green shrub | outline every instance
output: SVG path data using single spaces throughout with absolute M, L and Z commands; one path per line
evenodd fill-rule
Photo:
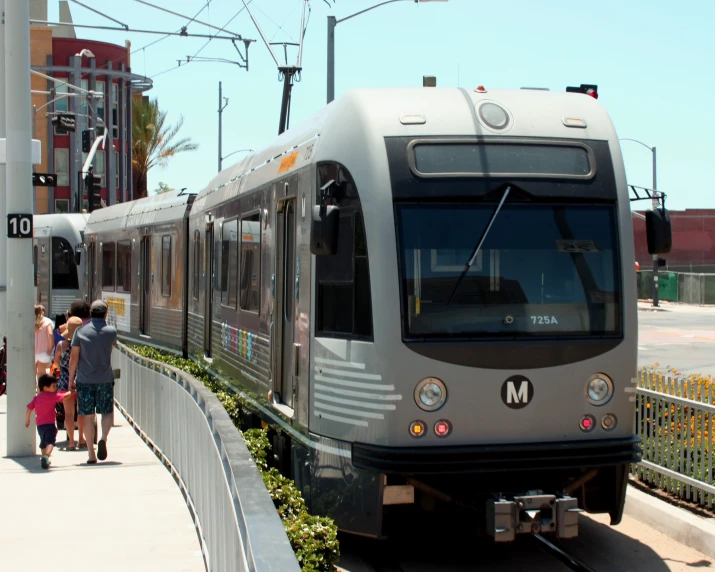
M 254 460 L 284 525 L 289 541 L 302 570 L 309 572 L 326 572 L 335 570 L 334 563 L 338 560 L 340 553 L 336 526 L 330 518 L 314 516 L 309 514 L 303 497 L 293 481 L 280 474 L 277 468 L 268 468 L 268 452 L 271 448 L 267 429 L 249 429 L 242 432 L 242 436 Z M 215 394 L 239 431 L 241 422 L 240 415 L 243 399 L 237 394 L 227 390 L 217 379 L 206 371 L 200 364 L 151 347 L 131 345 L 131 349 L 146 358 L 161 362 L 184 371 L 200 381 Z

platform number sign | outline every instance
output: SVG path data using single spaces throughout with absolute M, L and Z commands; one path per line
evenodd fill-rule
M 7 238 L 33 238 L 33 214 L 7 214 Z

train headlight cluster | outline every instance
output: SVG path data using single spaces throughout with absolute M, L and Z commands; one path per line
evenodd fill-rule
M 445 402 L 447 398 L 447 392 L 446 387 L 442 381 L 434 377 L 429 377 L 420 381 L 415 388 L 414 396 L 416 404 L 425 411 L 435 411 L 441 407 Z
M 586 388 L 586 396 L 589 402 L 593 405 L 600 406 L 606 404 L 611 398 L 613 394 L 613 382 L 609 377 L 601 373 L 599 373 L 594 375 L 588 380 Z

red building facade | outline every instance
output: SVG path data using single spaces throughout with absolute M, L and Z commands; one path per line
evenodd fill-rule
M 709 273 L 715 273 L 715 209 L 687 209 L 683 211 L 670 211 L 673 240 L 672 251 L 668 254 L 660 256 L 666 260 L 668 270 L 684 272 Z M 633 217 L 636 259 L 643 270 L 652 268 L 652 256 L 648 253 L 645 226 L 645 220 L 639 217 Z

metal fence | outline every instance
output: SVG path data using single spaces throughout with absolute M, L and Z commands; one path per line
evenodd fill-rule
M 164 460 L 177 480 L 196 523 L 208 572 L 256 571 L 296 571 L 300 569 L 274 505 L 241 436 L 216 396 L 199 381 L 182 371 L 142 357 L 120 344 L 119 351 L 113 352 L 112 364 L 121 371 L 115 387 L 115 397 L 119 406 L 142 436 Z
M 715 499 L 715 457 L 712 452 L 715 447 L 715 385 L 704 379 L 672 377 L 650 372 L 641 372 L 636 390 L 636 431 L 642 437 L 643 461 L 633 467 L 632 472 L 641 480 L 682 499 L 712 510 Z
M 715 304 L 715 274 L 705 273 L 674 272 L 663 270 L 659 273 L 659 299 L 697 305 L 710 305 Z M 649 270 L 641 270 L 637 275 L 638 299 L 651 299 L 653 294 L 653 272 Z

